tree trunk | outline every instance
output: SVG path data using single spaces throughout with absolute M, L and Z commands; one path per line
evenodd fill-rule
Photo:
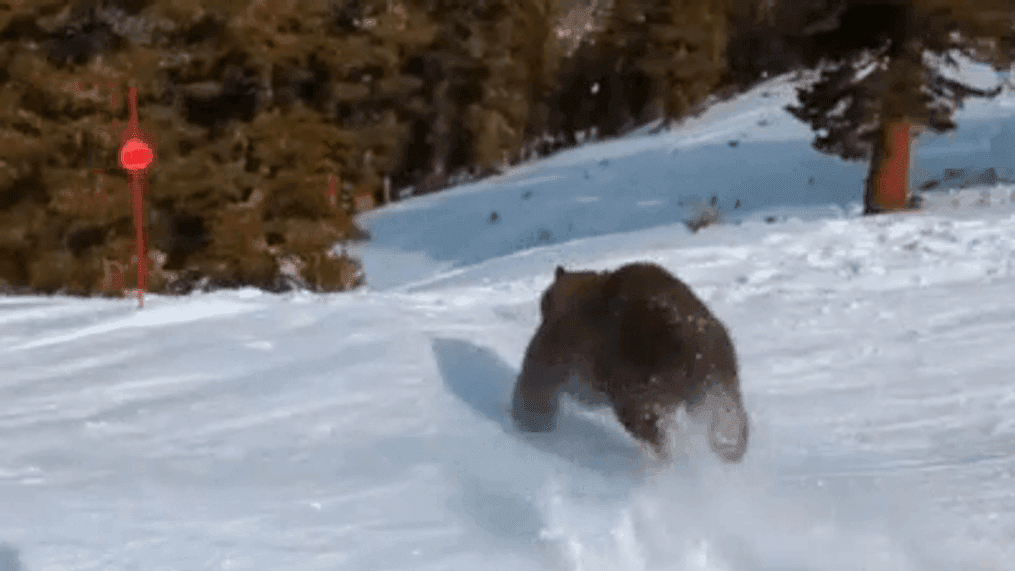
M 866 182 L 864 198 L 864 215 L 903 209 L 908 205 L 909 195 L 910 126 L 908 122 L 900 121 L 883 125 L 875 138 L 869 172 Z

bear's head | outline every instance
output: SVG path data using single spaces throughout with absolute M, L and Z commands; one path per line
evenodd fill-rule
M 603 303 L 602 288 L 609 276 L 592 271 L 569 272 L 559 265 L 555 272 L 555 280 L 544 293 L 541 302 L 541 314 L 544 321 L 555 319 L 569 312 L 580 311 L 587 314 Z

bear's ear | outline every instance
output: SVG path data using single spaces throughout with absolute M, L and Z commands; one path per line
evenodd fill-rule
M 558 265 L 555 272 L 555 277 L 558 278 L 565 274 L 566 272 L 564 268 L 562 266 Z

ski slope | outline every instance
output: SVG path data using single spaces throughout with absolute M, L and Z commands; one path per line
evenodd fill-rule
M 246 289 L 175 298 L 150 295 L 140 312 L 133 301 L 0 296 L 0 571 L 141 570 L 360 570 L 1015 571 L 1015 295 L 1015 187 L 999 184 L 931 194 L 924 212 L 861 219 L 852 198 L 863 168 L 816 155 L 788 120 L 775 132 L 756 125 L 760 113 L 780 122 L 775 83 L 668 133 L 589 145 L 467 187 L 402 203 L 363 218 L 376 240 L 362 250 L 371 287 L 342 295 L 268 294 Z M 653 464 L 610 415 L 566 402 L 556 433 L 518 435 L 509 422 L 508 399 L 526 345 L 538 322 L 538 298 L 557 266 L 607 269 L 635 260 L 655 260 L 689 283 L 728 326 L 740 353 L 744 398 L 752 417 L 752 443 L 742 464 L 720 465 L 693 434 L 679 440 L 683 451 L 672 465 Z M 700 173 L 680 180 L 688 195 L 711 196 L 721 188 L 695 187 L 710 173 L 753 193 L 725 223 L 691 234 L 680 221 L 684 208 L 670 203 L 677 179 L 659 150 L 672 148 Z M 975 163 L 997 132 L 967 134 L 981 145 L 939 159 L 934 168 L 964 168 Z M 824 177 L 805 200 L 770 185 L 808 184 L 812 172 Z M 553 234 L 542 242 L 521 245 L 511 241 L 544 227 Z M 1012 118 L 1003 101 L 993 103 L 994 126 Z M 599 182 L 580 187 L 571 184 L 585 169 Z M 644 191 L 667 203 L 638 207 Z M 738 128 L 747 134 L 736 148 L 725 142 Z M 493 231 L 485 219 L 492 208 L 503 213 Z M 756 158 L 739 162 L 729 152 L 750 150 Z

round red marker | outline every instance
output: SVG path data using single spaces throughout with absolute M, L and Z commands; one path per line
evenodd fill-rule
M 120 156 L 121 163 L 126 170 L 142 170 L 148 167 L 151 163 L 154 155 L 152 149 L 140 139 L 135 138 L 131 138 L 121 147 Z

